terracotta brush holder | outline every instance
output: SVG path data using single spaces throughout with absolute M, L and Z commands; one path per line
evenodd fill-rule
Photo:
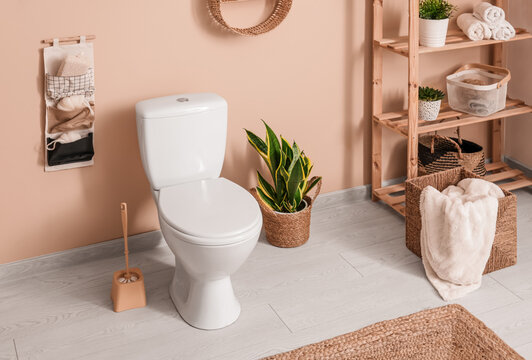
M 123 283 L 119 282 L 119 278 L 124 276 L 126 270 L 121 270 L 114 272 L 112 286 L 111 296 L 114 306 L 114 311 L 117 312 L 146 306 L 146 300 L 144 280 L 141 270 L 138 268 L 130 268 L 130 274 L 137 277 L 136 281 L 128 283 Z

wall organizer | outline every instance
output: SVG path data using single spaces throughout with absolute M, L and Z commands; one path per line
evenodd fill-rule
M 510 41 L 519 41 L 532 39 L 532 34 L 524 29 L 516 29 L 517 35 L 509 41 L 491 40 L 470 41 L 462 31 L 448 32 L 445 46 L 436 48 L 419 46 L 419 0 L 407 0 L 409 5 L 409 32 L 407 37 L 383 38 L 383 0 L 373 0 L 373 98 L 372 121 L 372 199 L 376 201 L 381 200 L 405 217 L 405 183 L 382 187 L 382 129 L 386 128 L 406 138 L 407 142 L 407 179 L 418 178 L 418 135 L 446 129 L 486 122 L 492 122 L 491 157 L 493 162 L 486 165 L 487 175 L 483 178 L 492 182 L 499 182 L 502 189 L 510 191 L 532 185 L 532 179 L 527 178 L 522 171 L 510 168 L 503 160 L 503 141 L 504 119 L 523 114 L 532 113 L 532 107 L 517 99 L 506 99 L 506 106 L 502 111 L 483 117 L 455 111 L 444 105 L 436 121 L 428 121 L 418 120 L 419 63 L 421 55 L 430 53 L 451 51 L 475 47 L 492 46 L 493 66 L 506 67 L 505 44 Z M 383 113 L 383 54 L 385 50 L 408 58 L 408 110 Z M 495 5 L 501 7 L 508 13 L 508 0 L 495 0 Z
M 44 137 L 45 171 L 54 171 L 88 166 L 93 165 L 94 147 L 93 143 L 94 137 L 95 80 L 94 73 L 94 56 L 93 45 L 86 40 L 95 40 L 95 35 L 60 38 L 42 40 L 48 47 L 43 48 L 44 70 L 45 126 Z
M 211 15 L 218 24 L 231 31 L 238 34 L 248 36 L 256 36 L 270 31 L 277 27 L 287 16 L 292 4 L 292 0 L 277 0 L 274 8 L 272 12 L 266 20 L 259 24 L 248 28 L 241 28 L 233 27 L 226 22 L 221 11 L 221 3 L 226 3 L 242 1 L 243 0 L 208 0 L 208 5 Z

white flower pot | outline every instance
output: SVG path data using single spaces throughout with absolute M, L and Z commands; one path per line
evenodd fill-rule
M 441 106 L 441 100 L 433 101 L 424 101 L 420 100 L 418 103 L 418 109 L 419 113 L 418 116 L 420 120 L 428 121 L 432 121 L 436 120 L 439 114 Z
M 436 20 L 424 19 L 419 18 L 419 29 L 420 45 L 428 47 L 441 47 L 445 45 L 449 21 L 449 19 Z

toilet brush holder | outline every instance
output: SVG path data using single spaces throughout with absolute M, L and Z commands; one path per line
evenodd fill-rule
M 132 282 L 121 282 L 120 279 L 124 279 L 127 275 L 125 270 L 114 271 L 111 295 L 113 302 L 115 312 L 120 312 L 126 310 L 143 307 L 146 305 L 146 299 L 144 281 L 143 275 L 139 268 L 130 268 L 129 270 L 132 278 L 136 278 L 136 280 Z
M 122 202 L 121 207 L 122 226 L 123 228 L 126 269 L 114 272 L 111 293 L 111 298 L 113 302 L 115 312 L 119 312 L 127 310 L 146 306 L 146 298 L 143 274 L 139 268 L 129 268 L 127 230 L 127 204 Z

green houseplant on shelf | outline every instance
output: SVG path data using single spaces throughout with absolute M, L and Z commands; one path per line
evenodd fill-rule
M 440 112 L 442 99 L 445 97 L 445 93 L 441 90 L 429 87 L 419 87 L 418 116 L 419 120 L 432 121 L 436 120 Z
M 283 247 L 296 247 L 302 245 L 308 240 L 310 233 L 310 218 L 312 205 L 319 193 L 321 186 L 321 177 L 309 177 L 314 165 L 294 141 L 292 145 L 280 135 L 280 140 L 272 129 L 263 120 L 266 130 L 266 139 L 262 139 L 250 131 L 245 129 L 248 141 L 265 162 L 271 176 L 271 183 L 257 170 L 258 186 L 251 190 L 258 202 L 263 216 L 267 240 L 274 246 Z M 314 188 L 314 196 L 309 195 Z
M 457 8 L 446 0 L 420 0 L 419 9 L 419 15 L 420 19 L 419 30 L 420 45 L 428 47 L 441 47 L 445 45 L 446 37 L 449 23 L 449 19 Z

